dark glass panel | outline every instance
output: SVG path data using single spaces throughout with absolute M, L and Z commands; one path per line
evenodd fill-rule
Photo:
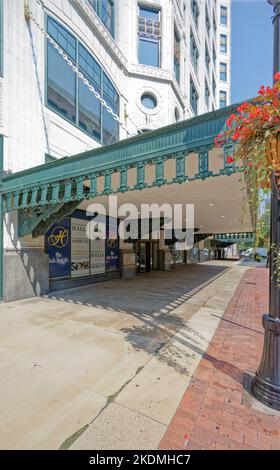
M 60 114 L 72 121 L 75 122 L 76 118 L 76 78 L 75 74 L 64 60 L 53 47 L 52 45 L 48 44 L 47 55 L 48 64 L 47 65 L 47 100 L 49 105 Z

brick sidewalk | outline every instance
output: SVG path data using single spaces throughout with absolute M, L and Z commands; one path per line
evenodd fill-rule
M 259 363 L 263 341 L 263 329 L 261 323 L 262 314 L 268 311 L 268 269 L 255 268 L 246 272 L 229 305 L 215 333 L 203 358 L 200 363 L 184 396 L 158 448 L 166 450 L 189 449 L 280 449 L 280 418 L 271 416 L 255 410 L 242 403 L 243 389 L 243 372 L 255 372 Z

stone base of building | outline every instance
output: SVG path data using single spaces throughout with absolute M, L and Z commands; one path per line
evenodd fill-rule
M 22 249 L 18 251 L 12 250 L 6 250 L 4 253 L 4 269 L 3 292 L 3 301 L 9 301 L 18 300 L 31 297 L 43 295 L 49 293 L 49 256 L 40 249 L 33 249 Z
M 120 271 L 113 271 L 111 272 L 107 272 L 103 274 L 99 274 L 87 276 L 73 278 L 61 279 L 50 279 L 50 285 L 49 289 L 50 293 L 66 289 L 80 287 L 97 283 L 102 282 L 108 281 L 114 279 L 120 279 Z

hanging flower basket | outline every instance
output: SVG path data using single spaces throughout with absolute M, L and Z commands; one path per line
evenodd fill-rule
M 241 164 L 244 171 L 245 177 L 255 191 L 263 190 L 266 192 L 270 190 L 271 184 L 271 178 L 273 174 L 280 175 L 280 84 L 280 73 L 277 73 L 274 78 L 274 82 L 273 87 L 267 87 L 261 86 L 258 93 L 258 97 L 250 101 L 244 103 L 237 107 L 236 112 L 229 117 L 226 122 L 226 130 L 217 136 L 216 141 L 216 145 L 221 147 L 228 143 L 234 143 L 234 154 L 228 157 L 228 163 Z

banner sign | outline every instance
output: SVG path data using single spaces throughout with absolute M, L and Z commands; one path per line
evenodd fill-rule
M 89 275 L 90 272 L 89 267 L 89 241 L 86 230 L 89 221 L 86 220 L 71 218 L 71 277 L 76 277 Z
M 119 269 L 119 251 L 118 240 L 116 239 L 107 239 L 106 242 L 106 270 L 110 271 Z
M 70 275 L 71 264 L 70 259 L 70 220 L 66 218 L 54 225 L 46 232 L 45 237 L 45 244 L 46 250 L 49 255 L 49 278 L 69 277 Z
M 46 251 L 49 255 L 49 275 L 50 279 L 72 277 L 72 278 L 91 275 L 103 274 L 107 271 L 115 271 L 119 269 L 119 252 L 118 229 L 118 221 L 112 218 L 110 225 L 108 217 L 104 223 L 104 234 L 100 229 L 100 223 L 96 231 L 96 224 L 93 223 L 88 226 L 90 219 L 89 217 L 85 218 L 84 211 L 79 212 L 76 210 L 73 217 L 65 218 L 52 226 L 45 234 L 45 247 Z M 87 227 L 90 232 L 90 240 L 87 235 Z M 106 228 L 106 240 L 100 237 L 104 235 Z
M 105 240 L 103 239 L 93 239 L 95 240 L 90 240 L 90 270 L 91 274 L 98 274 L 105 273 Z
M 109 218 L 107 222 L 106 239 L 106 270 L 109 271 L 119 270 L 119 253 L 118 232 L 118 223 L 116 219 L 110 219 L 111 223 L 109 226 Z

